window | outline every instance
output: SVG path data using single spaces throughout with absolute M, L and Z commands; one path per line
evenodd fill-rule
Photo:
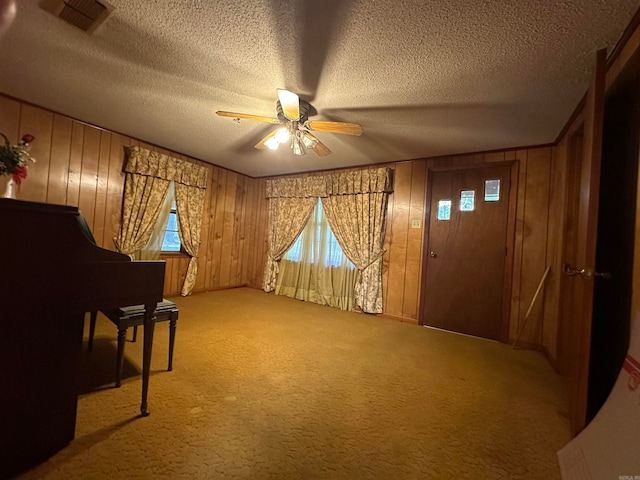
M 319 199 L 303 231 L 283 257 L 284 259 L 295 262 L 300 262 L 305 260 L 304 248 L 309 248 L 310 250 L 307 255 L 309 263 L 319 263 L 324 266 L 331 266 L 338 267 L 343 266 L 346 262 L 347 267 L 354 269 L 356 267 L 346 258 L 324 215 L 321 199 Z
M 450 220 L 451 214 L 451 200 L 438 200 L 437 220 Z
M 175 198 L 172 202 L 167 224 L 166 228 L 164 230 L 164 236 L 161 251 L 164 252 L 181 252 L 181 245 L 178 230 L 178 221 Z
M 461 211 L 473 211 L 475 208 L 475 190 L 461 190 L 459 210 Z
M 171 181 L 165 197 L 161 205 L 159 213 L 148 242 L 136 255 L 136 260 L 157 260 L 161 254 L 174 254 L 183 252 L 178 231 L 178 217 L 176 205 L 174 185 Z
M 500 200 L 500 179 L 496 179 L 492 180 L 485 180 L 485 185 L 484 202 L 496 202 Z
M 275 294 L 347 310 L 353 310 L 355 301 L 355 285 L 358 278 L 357 270 L 344 254 L 326 219 L 321 201 L 317 199 L 313 210 L 303 230 L 283 257 L 280 263 L 276 281 Z
M 302 236 L 302 232 L 293 244 L 283 257 L 285 259 L 292 261 L 301 261 Z

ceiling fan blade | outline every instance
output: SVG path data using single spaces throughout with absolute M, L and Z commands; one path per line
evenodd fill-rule
M 266 145 L 266 142 L 270 140 L 278 131 L 278 129 L 275 129 L 272 131 L 260 140 L 254 147 L 254 148 L 259 149 L 266 149 L 270 148 Z
M 328 147 L 318 140 L 319 139 L 307 131 L 304 131 L 303 136 L 306 140 L 305 144 L 315 152 L 319 156 L 326 156 L 332 153 Z
M 274 124 L 281 124 L 280 120 L 276 118 L 246 114 L 233 112 L 221 111 L 216 111 L 216 114 L 220 116 L 233 118 L 253 120 Z
M 312 147 L 312 150 L 319 156 L 326 156 L 332 153 L 330 149 L 325 145 L 319 141 Z
M 298 121 L 300 118 L 300 104 L 298 95 L 285 89 L 277 89 L 278 96 L 283 113 L 286 118 L 292 121 Z
M 308 121 L 306 124 L 311 130 L 350 135 L 359 136 L 363 133 L 362 127 L 359 124 L 342 122 L 326 121 Z

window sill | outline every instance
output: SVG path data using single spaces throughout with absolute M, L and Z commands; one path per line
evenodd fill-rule
M 185 258 L 189 258 L 189 255 L 185 253 L 181 252 L 161 252 L 160 257 L 161 260 L 166 259 Z

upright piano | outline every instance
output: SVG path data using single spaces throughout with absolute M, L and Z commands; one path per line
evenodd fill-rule
M 145 305 L 141 415 L 148 415 L 147 398 L 155 306 L 162 300 L 165 266 L 164 261 L 132 262 L 128 256 L 100 248 L 92 241 L 93 237 L 78 208 L 0 198 L 0 478 L 7 478 L 44 460 L 65 446 L 74 438 L 77 398 L 77 368 L 82 345 L 85 312 L 139 304 Z

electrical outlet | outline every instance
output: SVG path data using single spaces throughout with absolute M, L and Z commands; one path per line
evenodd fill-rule
M 418 220 L 412 220 L 411 224 L 411 228 L 420 228 L 421 226 L 421 220 L 417 219 Z

